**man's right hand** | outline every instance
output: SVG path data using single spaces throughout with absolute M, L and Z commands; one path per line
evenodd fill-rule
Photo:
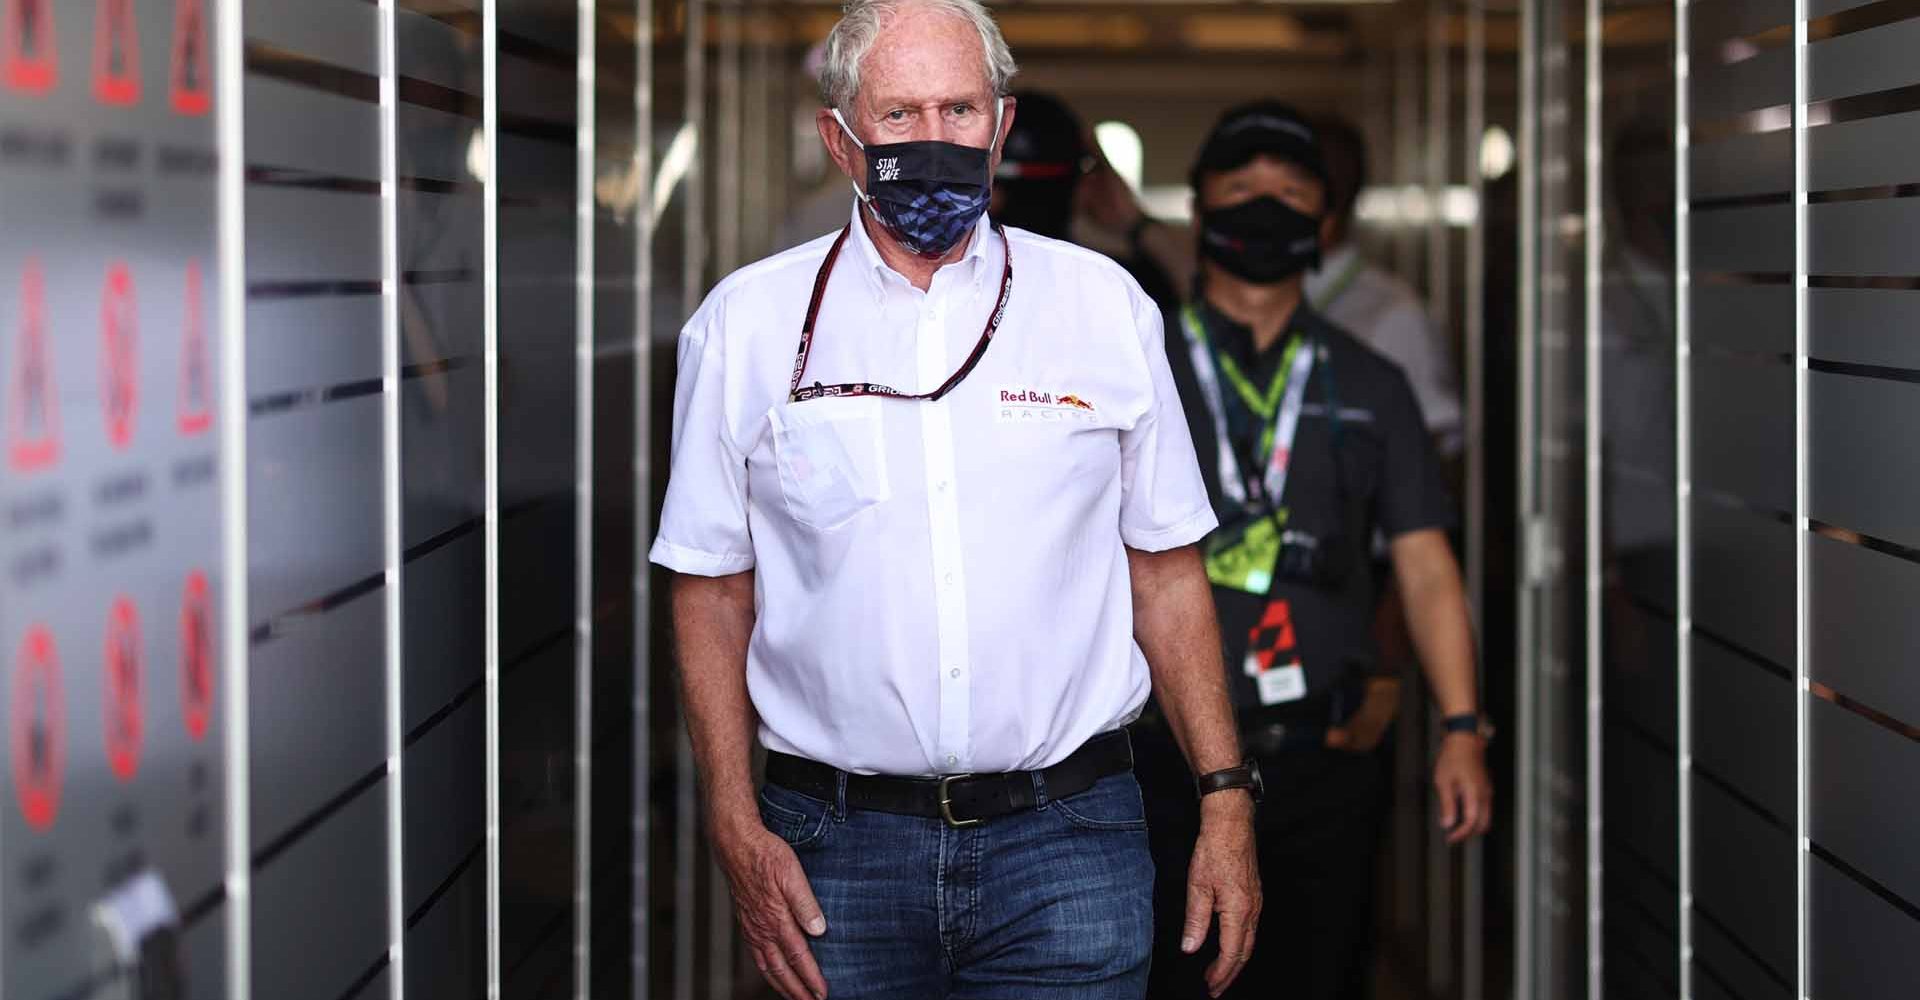
M 732 888 L 736 918 L 761 974 L 787 1000 L 825 1000 L 828 987 L 807 943 L 807 936 L 821 937 L 828 927 L 797 857 L 787 842 L 756 824 L 738 833 L 715 838 L 716 853 Z

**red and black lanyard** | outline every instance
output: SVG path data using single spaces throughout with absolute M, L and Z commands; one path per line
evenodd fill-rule
M 1012 267 L 1010 243 L 997 223 L 992 226 L 1001 237 L 1004 255 L 1004 267 L 997 301 L 978 342 L 959 369 L 933 391 L 924 393 L 907 393 L 889 386 L 867 382 L 860 382 L 825 385 L 817 381 L 813 385 L 802 388 L 818 315 L 831 271 L 851 232 L 851 223 L 838 236 L 816 275 L 811 300 L 805 316 L 790 389 L 789 402 L 796 403 L 826 397 L 882 396 L 906 400 L 937 401 L 955 388 L 971 373 L 984 355 L 1001 322 L 1011 294 Z

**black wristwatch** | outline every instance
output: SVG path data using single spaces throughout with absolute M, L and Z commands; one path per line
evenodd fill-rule
M 1212 772 L 1199 776 L 1196 780 L 1198 796 L 1203 797 L 1214 792 L 1243 788 L 1248 790 L 1256 804 L 1262 800 L 1264 793 L 1264 786 L 1257 760 L 1249 756 L 1240 766 Z
M 1470 734 L 1479 736 L 1482 740 L 1491 742 L 1496 731 L 1490 719 L 1480 713 L 1464 713 L 1444 717 L 1441 722 L 1444 734 Z

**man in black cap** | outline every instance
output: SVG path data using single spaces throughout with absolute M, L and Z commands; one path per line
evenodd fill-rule
M 1310 1000 L 1363 997 L 1370 977 L 1372 875 L 1385 809 L 1385 767 L 1378 755 L 1350 750 L 1349 723 L 1376 655 L 1370 626 L 1377 598 L 1368 547 L 1377 530 L 1385 537 L 1418 652 L 1446 724 L 1433 775 L 1443 823 L 1456 843 L 1485 831 L 1491 816 L 1491 788 L 1483 757 L 1490 730 L 1477 710 L 1472 636 L 1459 569 L 1446 540 L 1453 507 L 1413 392 L 1402 370 L 1308 308 L 1302 281 L 1317 259 L 1328 181 L 1314 130 L 1286 105 L 1259 101 L 1231 110 L 1213 129 L 1192 172 L 1200 264 L 1194 300 L 1167 318 L 1168 354 L 1220 527 L 1203 543 L 1243 742 L 1265 777 L 1266 795 L 1258 817 L 1259 862 L 1267 895 L 1253 956 L 1229 995 Z M 1198 997 L 1211 943 L 1194 951 L 1206 925 L 1189 911 L 1183 882 L 1195 823 L 1195 790 L 1176 749 L 1148 714 L 1136 741 L 1158 875 L 1152 997 Z

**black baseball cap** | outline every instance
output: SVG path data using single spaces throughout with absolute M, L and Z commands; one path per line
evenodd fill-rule
M 997 176 L 1000 181 L 1052 180 L 1063 181 L 1078 180 L 1087 151 L 1083 143 L 1083 127 L 1080 120 L 1066 104 L 1050 94 L 1034 91 L 1015 92 L 1017 113 L 1005 140 Z
M 1240 105 L 1227 111 L 1214 126 L 1201 148 L 1190 175 L 1190 182 L 1197 190 L 1203 174 L 1238 169 L 1258 155 L 1265 154 L 1292 162 L 1307 170 L 1324 184 L 1328 176 L 1316 131 L 1306 118 L 1289 105 L 1273 100 L 1261 100 Z

